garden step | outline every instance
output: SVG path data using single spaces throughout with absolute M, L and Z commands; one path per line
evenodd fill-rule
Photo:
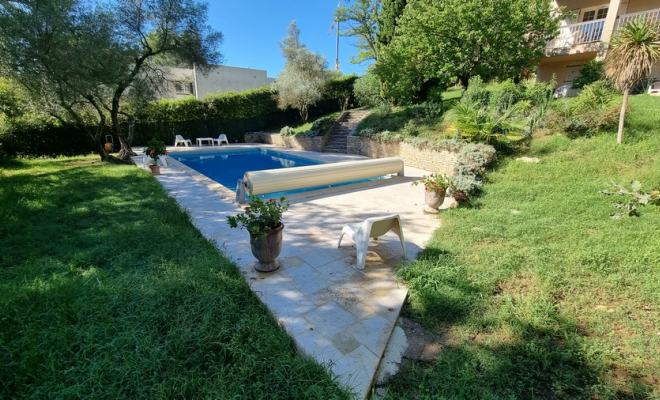
M 347 137 L 355 128 L 361 120 L 369 114 L 370 110 L 360 110 L 358 111 L 354 111 L 348 112 L 343 121 L 335 125 L 330 133 L 330 138 L 324 149 L 325 152 L 338 153 L 347 153 Z

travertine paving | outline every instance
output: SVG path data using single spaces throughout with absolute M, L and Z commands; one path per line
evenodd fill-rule
M 280 256 L 281 266 L 278 271 L 266 274 L 255 271 L 247 231 L 228 228 L 226 217 L 242 211 L 234 202 L 232 193 L 175 161 L 162 170 L 158 180 L 183 209 L 188 211 L 193 222 L 206 238 L 215 242 L 219 250 L 234 260 L 254 291 L 295 341 L 300 351 L 312 357 L 339 377 L 341 383 L 354 390 L 359 398 L 366 397 L 408 291 L 396 278 L 391 267 L 404 258 L 398 237 L 390 233 L 370 243 L 365 270 L 356 269 L 356 250 L 350 238 L 344 238 L 341 249 L 336 247 L 343 224 L 360 222 L 371 216 L 396 213 L 401 216 L 408 258 L 413 260 L 439 224 L 438 217 L 424 214 L 424 186 L 412 186 L 411 182 L 427 172 L 406 166 L 404 177 L 337 188 L 306 194 L 290 196 L 291 207 L 284 217 L 283 249 Z M 274 148 L 280 151 L 330 162 L 360 159 L 364 157 L 304 152 L 288 149 Z

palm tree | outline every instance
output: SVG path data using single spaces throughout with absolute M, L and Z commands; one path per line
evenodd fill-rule
M 612 81 L 616 88 L 623 91 L 623 102 L 620 117 L 617 142 L 622 142 L 626 108 L 630 91 L 639 81 L 649 75 L 655 63 L 660 61 L 660 23 L 651 21 L 643 17 L 638 17 L 624 25 L 616 35 L 612 37 L 605 61 L 605 73 Z

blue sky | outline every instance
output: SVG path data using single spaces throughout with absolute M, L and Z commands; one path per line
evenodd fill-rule
M 289 23 L 294 19 L 301 31 L 300 40 L 311 50 L 324 56 L 330 69 L 334 68 L 336 41 L 335 31 L 330 31 L 333 21 L 334 10 L 337 6 L 337 0 L 254 0 L 232 1 L 208 0 L 209 4 L 208 22 L 213 28 L 222 32 L 225 38 L 219 50 L 224 57 L 224 65 L 266 70 L 269 77 L 275 77 L 284 68 L 284 60 L 277 43 L 286 36 Z M 350 56 L 357 55 L 357 48 L 351 45 L 353 38 L 340 37 L 339 57 L 341 71 L 346 74 L 354 72 L 359 75 L 363 74 L 366 68 L 366 63 L 356 65 L 350 63 Z

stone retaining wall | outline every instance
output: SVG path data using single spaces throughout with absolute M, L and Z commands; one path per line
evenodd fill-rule
M 321 152 L 325 146 L 328 139 L 324 136 L 318 137 L 285 136 L 278 133 L 255 132 L 245 133 L 245 143 L 263 143 L 270 144 L 281 147 L 286 147 L 303 150 Z
M 436 172 L 443 173 L 450 176 L 454 176 L 454 167 L 458 154 L 457 152 L 443 150 L 439 151 L 428 149 L 415 147 L 405 142 L 400 142 L 380 143 L 373 139 L 363 138 L 356 136 L 348 136 L 348 153 L 362 155 L 372 158 L 395 157 L 401 157 L 404 161 L 405 165 L 423 169 L 432 172 Z

